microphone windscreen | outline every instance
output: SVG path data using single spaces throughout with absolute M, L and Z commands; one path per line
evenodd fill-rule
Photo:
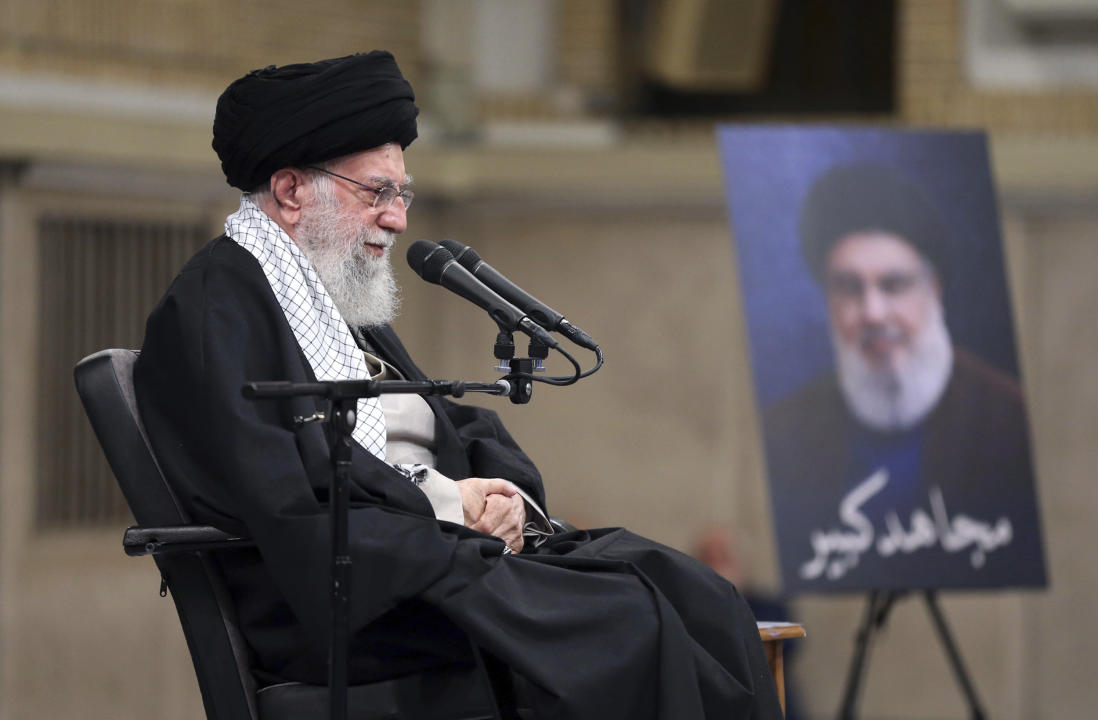
M 430 283 L 440 284 L 442 279 L 443 272 L 447 265 L 451 264 L 454 259 L 452 253 L 437 244 L 435 248 L 425 259 L 423 265 L 423 269 L 422 278 Z
M 481 257 L 470 247 L 452 239 L 446 238 L 439 243 L 450 252 L 459 263 L 472 272 L 481 261 Z
M 426 259 L 433 252 L 441 248 L 438 244 L 424 239 L 420 239 L 412 243 L 407 250 L 407 261 L 409 265 L 421 278 L 428 279 L 424 275 L 424 267 Z

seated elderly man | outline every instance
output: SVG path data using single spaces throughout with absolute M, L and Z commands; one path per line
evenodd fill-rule
M 395 287 L 388 258 L 413 198 L 402 151 L 417 136 L 413 93 L 390 54 L 378 51 L 326 61 L 253 71 L 230 85 L 217 103 L 213 143 L 229 183 L 244 191 L 239 210 L 226 220 L 225 231 L 188 262 L 150 317 L 135 379 L 139 407 L 166 473 L 194 520 L 252 536 L 258 550 L 228 553 L 219 559 L 263 679 L 324 683 L 326 675 L 329 535 L 327 510 L 328 444 L 320 424 L 293 422 L 320 409 L 316 399 L 255 402 L 241 396 L 246 381 L 424 377 L 387 324 L 393 315 Z M 619 529 L 551 534 L 540 475 L 492 412 L 432 397 L 360 400 L 351 471 L 350 545 L 353 562 L 350 679 L 359 684 L 467 659 L 467 638 L 487 649 L 523 680 L 538 718 L 768 718 L 781 716 L 753 617 L 731 584 L 682 554 Z

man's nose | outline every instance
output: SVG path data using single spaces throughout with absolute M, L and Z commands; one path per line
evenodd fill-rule
M 880 322 L 886 318 L 889 306 L 889 300 L 882 291 L 874 285 L 869 285 L 864 291 L 861 304 L 861 310 L 864 320 L 871 322 Z
M 377 224 L 380 228 L 397 234 L 401 234 L 406 230 L 407 224 L 407 211 L 402 199 L 398 197 L 384 210 L 378 218 Z

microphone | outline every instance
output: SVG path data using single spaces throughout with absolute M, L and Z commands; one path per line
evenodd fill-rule
M 443 239 L 440 244 L 449 251 L 457 262 L 471 273 L 474 277 L 503 298 L 516 306 L 535 322 L 546 329 L 559 331 L 576 344 L 593 351 L 598 347 L 594 340 L 581 329 L 571 323 L 561 314 L 543 303 L 516 285 L 486 262 L 470 247 L 452 239 Z
M 407 263 L 420 277 L 429 282 L 440 285 L 477 305 L 487 312 L 502 330 L 511 331 L 518 329 L 548 347 L 558 348 L 559 344 L 541 327 L 515 306 L 484 285 L 464 267 L 458 263 L 447 249 L 436 243 L 422 239 L 412 243 L 407 252 Z

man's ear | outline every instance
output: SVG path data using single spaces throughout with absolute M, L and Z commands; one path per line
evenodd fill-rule
M 301 170 L 294 168 L 284 168 L 273 173 L 270 179 L 270 188 L 274 214 L 274 218 L 279 225 L 286 229 L 294 227 L 300 222 L 301 210 L 306 196 L 304 187 L 306 176 Z

